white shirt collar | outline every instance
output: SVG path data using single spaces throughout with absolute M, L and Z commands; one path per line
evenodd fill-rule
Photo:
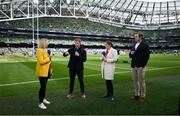
M 135 46 L 135 50 L 137 50 L 137 49 L 140 44 L 141 43 L 136 43 Z

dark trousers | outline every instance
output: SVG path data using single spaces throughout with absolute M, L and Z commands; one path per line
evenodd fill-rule
M 78 78 L 81 90 L 81 93 L 84 94 L 84 87 L 83 74 L 83 70 L 71 69 L 69 69 L 70 80 L 70 84 L 69 93 L 73 93 L 75 78 L 77 74 Z
M 107 93 L 108 94 L 112 96 L 113 96 L 114 92 L 113 91 L 113 87 L 112 80 L 106 80 Z
M 46 89 L 48 78 L 49 77 L 39 77 L 40 86 L 39 95 L 39 103 L 42 103 L 44 98 L 45 98 L 46 93 Z

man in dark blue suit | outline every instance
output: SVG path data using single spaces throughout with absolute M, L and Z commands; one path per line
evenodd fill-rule
M 86 52 L 82 46 L 81 45 L 81 41 L 80 39 L 76 39 L 75 38 L 73 47 L 69 48 L 68 51 L 63 54 L 64 57 L 65 55 L 65 57 L 69 55 L 70 55 L 70 59 L 68 64 L 69 72 L 70 80 L 70 84 L 69 93 L 67 94 L 67 98 L 72 98 L 73 96 L 74 83 L 76 75 L 78 76 L 79 84 L 80 82 L 81 94 L 81 98 L 85 99 L 86 97 L 84 90 L 84 80 L 83 82 L 84 75 L 83 77 L 84 69 L 84 64 L 82 63 L 86 62 L 87 57 Z
M 132 60 L 131 63 L 132 70 L 132 74 L 134 85 L 134 91 L 135 95 L 131 98 L 137 100 L 144 101 L 146 96 L 146 89 L 145 76 L 146 66 L 148 62 L 150 55 L 149 46 L 142 41 L 143 35 L 141 33 L 137 33 L 136 35 L 135 33 L 135 40 L 134 38 L 135 44 L 132 46 L 129 56 Z

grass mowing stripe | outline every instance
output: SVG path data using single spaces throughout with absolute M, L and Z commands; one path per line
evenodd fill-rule
M 40 81 L 27 81 L 27 82 L 20 82 L 20 83 L 1 84 L 0 87 L 4 87 L 4 86 L 12 86 L 13 85 L 31 84 L 31 83 L 36 83 Z M 153 71 L 153 70 L 172 69 L 172 68 L 177 68 L 177 67 L 165 67 L 165 68 L 155 68 L 155 69 L 149 69 L 147 71 Z M 69 79 L 69 77 L 59 78 L 58 79 L 50 79 L 49 81 L 55 81 L 55 80 L 64 80 L 64 79 Z M 101 75 L 101 74 L 98 73 L 99 74 L 85 75 L 86 77 L 93 77 L 93 76 L 98 76 Z M 115 72 L 115 74 L 122 74 L 122 73 L 128 73 L 132 71 Z M 178 66 L 179 67 L 179 66 Z
M 36 83 L 40 81 L 27 81 L 25 82 L 15 83 L 5 84 L 1 84 L 0 87 L 9 86 L 14 85 L 18 85 L 27 84 Z M 49 80 L 49 81 L 53 81 L 60 80 L 69 79 L 69 77 L 64 77 L 64 78 L 50 79 Z M 102 74 L 97 73 L 99 74 L 85 75 L 83 76 L 89 77 L 98 76 Z M 121 73 L 125 73 L 129 72 L 128 70 L 127 72 L 125 71 L 123 72 L 116 72 L 116 74 L 119 73 L 117 74 Z
M 100 68 L 96 68 L 98 67 L 94 68 L 93 66 L 93 68 L 90 66 L 86 66 L 83 68 L 92 70 L 97 71 L 101 71 Z M 58 62 L 56 63 L 60 64 L 67 65 L 67 62 L 60 62 L 62 63 Z M 85 65 L 86 65 L 86 64 L 85 63 Z
M 116 66 L 116 69 L 122 69 L 127 70 L 131 70 L 130 66 L 129 68 L 120 67 Z M 100 65 L 88 63 L 85 64 L 95 66 L 101 67 L 101 63 Z
M 98 67 L 98 68 L 97 72 L 98 71 L 102 71 L 100 70 L 101 68 L 99 68 L 100 66 L 101 67 L 101 64 L 98 65 L 89 63 L 85 63 L 85 68 L 87 68 L 88 67 L 88 69 L 95 70 L 97 70 L 93 68 L 95 67 L 91 68 L 90 67 L 93 66 L 94 66 Z M 129 68 L 117 67 L 116 65 L 116 69 L 130 70 L 131 70 L 130 66 Z M 65 62 L 60 62 L 63 64 L 68 64 Z M 86 66 L 88 65 L 92 65 L 90 66 Z
M 180 67 L 180 66 L 170 67 L 159 68 L 157 67 L 149 67 L 148 65 L 148 70 L 155 70 L 153 69 L 157 70 L 155 69 L 160 69 L 169 68 L 167 69 L 172 68 L 176 68 Z M 131 70 L 131 67 L 127 68 L 117 67 L 116 65 L 116 69 L 122 69 L 127 70 Z M 101 65 L 92 64 L 88 63 L 86 63 L 86 64 L 100 67 Z

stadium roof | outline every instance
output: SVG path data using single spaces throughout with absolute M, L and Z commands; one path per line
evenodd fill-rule
M 175 0 L 140 0 L 138 1 L 150 2 L 166 2 L 173 1 L 177 1 Z
M 110 24 L 116 26 L 137 29 L 146 29 L 150 30 L 163 29 L 169 29 L 180 28 L 180 0 L 39 0 L 38 11 L 38 14 L 33 15 L 31 11 L 34 8 L 36 14 L 36 6 L 33 2 L 38 0 L 1 0 L 0 7 L 0 21 L 4 21 L 17 19 L 21 19 L 35 17 L 41 17 L 45 16 L 54 17 L 67 17 L 86 18 L 93 21 Z

